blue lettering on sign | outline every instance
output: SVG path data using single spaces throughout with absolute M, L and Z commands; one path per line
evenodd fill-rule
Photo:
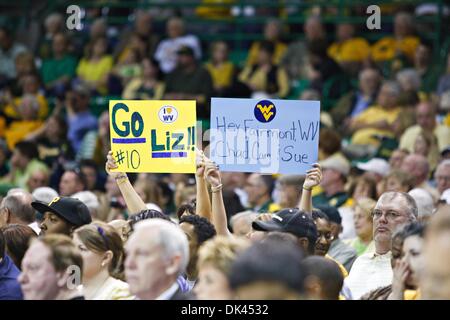
M 128 106 L 123 103 L 118 103 L 113 106 L 112 112 L 112 126 L 117 135 L 123 138 L 113 138 L 111 142 L 121 144 L 141 143 L 145 143 L 147 138 L 136 138 L 141 136 L 143 132 L 144 128 L 144 123 L 141 115 L 137 112 L 132 113 L 130 121 L 123 121 L 121 124 L 121 128 L 117 125 L 116 120 L 116 114 L 121 110 L 127 113 L 129 112 Z M 130 132 L 133 136 L 133 138 L 124 138 L 130 135 Z

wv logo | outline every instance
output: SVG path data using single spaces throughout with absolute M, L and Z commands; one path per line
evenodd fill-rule
M 159 110 L 158 115 L 160 120 L 164 123 L 172 123 L 176 121 L 178 117 L 178 113 L 176 108 L 172 106 L 164 106 Z
M 274 118 L 276 114 L 276 108 L 274 104 L 271 101 L 267 100 L 262 100 L 257 103 L 254 109 L 254 114 L 256 119 L 260 122 L 266 123 L 272 121 Z

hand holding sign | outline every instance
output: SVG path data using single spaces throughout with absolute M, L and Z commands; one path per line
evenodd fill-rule
M 313 164 L 313 168 L 307 171 L 307 174 L 304 182 L 303 187 L 310 190 L 315 187 L 319 185 L 322 179 L 322 173 L 320 165 L 317 163 Z

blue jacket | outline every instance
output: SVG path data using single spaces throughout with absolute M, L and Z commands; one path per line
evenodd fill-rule
M 20 271 L 14 264 L 10 258 L 6 254 L 2 260 L 1 259 L 0 266 L 0 300 L 23 300 L 23 297 L 20 285 L 17 279 L 20 273 Z

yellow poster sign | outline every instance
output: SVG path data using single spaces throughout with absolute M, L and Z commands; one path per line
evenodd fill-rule
M 190 101 L 123 100 L 111 100 L 109 104 L 110 119 L 111 149 L 118 166 L 117 171 L 126 172 L 182 173 L 194 173 L 196 168 L 195 164 L 196 156 L 196 101 Z

